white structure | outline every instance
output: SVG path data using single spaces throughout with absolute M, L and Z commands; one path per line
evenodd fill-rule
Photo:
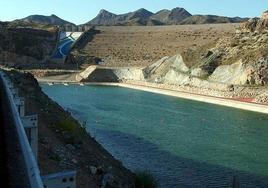
M 32 115 L 30 116 L 26 116 L 22 117 L 22 122 L 24 126 L 26 134 L 28 138 L 28 140 L 32 149 L 32 151 L 35 156 L 36 160 L 38 160 L 38 125 L 38 116 L 36 115 Z
M 76 171 L 71 171 L 69 172 L 64 172 L 52 174 L 45 176 L 42 177 L 43 182 L 44 184 L 44 188 L 75 188 L 76 186 Z

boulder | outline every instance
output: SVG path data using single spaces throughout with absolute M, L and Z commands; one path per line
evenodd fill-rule
M 171 67 L 179 71 L 184 72 L 188 72 L 189 70 L 189 69 L 186 64 L 185 64 L 183 59 L 181 55 L 179 54 L 177 55 L 176 55 L 166 60 L 166 62 L 171 64 Z
M 205 70 L 199 67 L 197 68 L 195 68 L 191 70 L 191 75 L 193 76 L 200 77 L 202 77 L 200 78 L 205 77 L 209 75 L 208 71 Z

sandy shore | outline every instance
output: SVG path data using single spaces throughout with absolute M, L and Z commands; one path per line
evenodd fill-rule
M 203 95 L 191 93 L 172 90 L 168 89 L 164 89 L 155 87 L 145 86 L 133 84 L 123 83 L 97 83 L 93 82 L 91 83 L 85 83 L 83 84 L 90 85 L 100 85 L 115 86 L 129 88 L 154 93 L 166 95 L 181 98 L 191 100 L 219 105 L 230 107 L 256 112 L 268 114 L 268 105 L 240 101 L 232 99 L 218 97 Z M 45 83 L 53 82 L 54 83 L 79 83 L 74 80 L 50 79 L 38 79 L 37 78 L 38 82 Z

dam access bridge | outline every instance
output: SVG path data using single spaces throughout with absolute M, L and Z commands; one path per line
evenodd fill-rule
M 10 188 L 8 187 L 16 188 L 14 187 L 23 188 L 76 188 L 76 171 L 61 172 L 42 176 L 38 165 L 38 115 L 32 115 L 29 116 L 25 114 L 25 100 L 19 96 L 19 92 L 10 79 L 9 79 L 7 74 L 0 70 L 0 144 L 0 163 L 1 187 Z

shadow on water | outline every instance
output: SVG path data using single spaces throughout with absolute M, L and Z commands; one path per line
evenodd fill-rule
M 132 170 L 150 170 L 158 180 L 161 187 L 177 188 L 192 187 L 208 188 L 217 187 L 230 187 L 234 176 L 238 176 L 241 188 L 268 187 L 268 177 L 254 174 L 249 172 L 241 171 L 225 167 L 218 165 L 214 165 L 178 156 L 174 155 L 167 151 L 163 150 L 156 145 L 138 137 L 117 131 L 113 131 L 100 129 L 95 129 L 95 135 L 97 140 L 116 158 L 122 161 L 126 167 Z

